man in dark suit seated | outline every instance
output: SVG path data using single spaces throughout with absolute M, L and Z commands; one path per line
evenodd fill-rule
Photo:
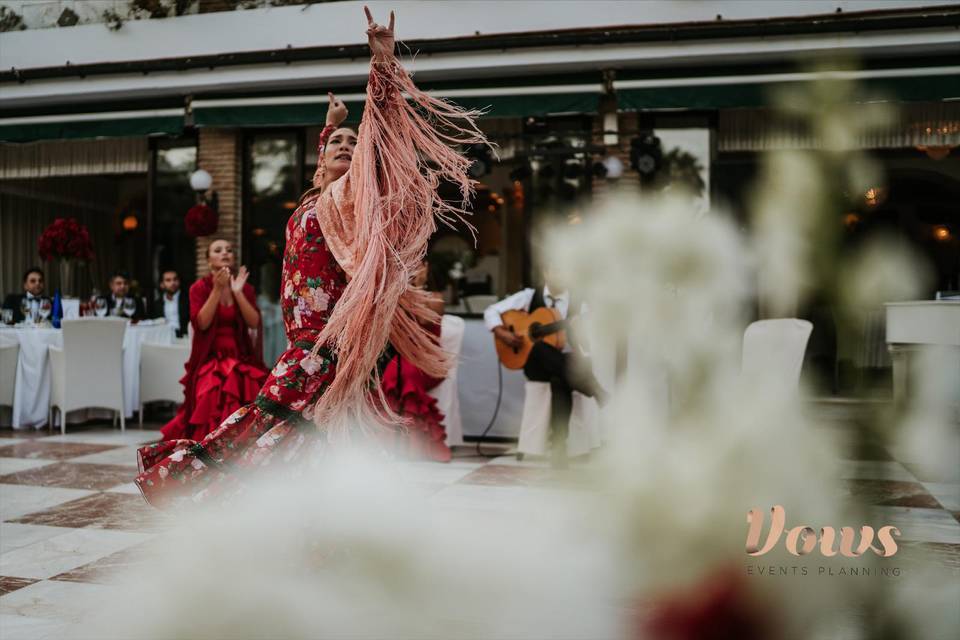
M 44 274 L 41 269 L 34 267 L 27 270 L 24 274 L 22 282 L 23 293 L 12 293 L 6 296 L 3 305 L 3 309 L 8 309 L 12 310 L 15 324 L 21 322 L 25 319 L 22 309 L 22 300 L 25 298 L 29 300 L 35 312 L 40 302 L 44 297 Z
M 146 318 L 145 308 L 142 299 L 138 296 L 132 296 L 130 293 L 130 279 L 128 275 L 125 271 L 117 271 L 110 277 L 109 284 L 110 294 L 104 297 L 107 303 L 108 315 L 113 316 L 126 317 L 130 317 L 135 320 L 141 320 Z M 134 316 L 127 316 L 123 311 L 123 302 L 128 298 L 133 300 L 135 305 Z
M 189 296 L 180 290 L 180 280 L 177 271 L 172 269 L 162 271 L 159 287 L 161 294 L 159 298 L 153 301 L 151 317 L 156 318 L 165 318 L 167 323 L 174 327 L 178 338 L 187 334 L 190 315 Z

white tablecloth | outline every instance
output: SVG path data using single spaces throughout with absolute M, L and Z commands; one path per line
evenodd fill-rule
M 51 377 L 48 356 L 48 347 L 52 345 L 63 348 L 62 332 L 57 329 L 17 327 L 0 329 L 0 340 L 16 340 L 20 346 L 16 377 L 14 403 L 11 421 L 14 428 L 42 427 L 46 426 L 51 383 Z M 145 342 L 160 344 L 172 344 L 174 339 L 174 328 L 166 324 L 137 324 L 128 326 L 124 336 L 123 375 L 125 415 L 129 418 L 139 407 L 139 375 L 140 347 Z M 67 422 L 83 420 L 88 415 L 81 411 L 67 414 Z
M 498 360 L 491 332 L 486 329 L 482 319 L 465 317 L 465 330 L 458 370 L 458 384 L 464 436 L 479 436 L 489 423 L 496 406 L 498 391 Z M 523 407 L 525 378 L 521 370 L 514 371 L 503 369 L 503 393 L 497 418 L 488 435 L 515 438 L 519 433 Z

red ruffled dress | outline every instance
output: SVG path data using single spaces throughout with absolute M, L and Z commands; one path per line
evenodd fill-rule
M 186 402 L 179 409 L 176 416 L 160 430 L 164 440 L 201 440 L 243 405 L 253 401 L 267 376 L 266 368 L 258 355 L 248 352 L 252 349 L 249 338 L 244 340 L 243 334 L 248 332 L 236 304 L 217 306 L 217 313 L 212 326 L 205 332 L 195 332 L 191 352 L 208 352 L 206 357 L 191 358 L 187 366 L 187 373 L 180 382 L 184 385 Z
M 249 332 L 235 304 L 227 305 L 219 304 L 213 323 L 206 331 L 195 331 L 190 360 L 186 365 L 187 372 L 181 382 L 185 388 L 185 401 L 173 419 L 161 429 L 163 441 L 188 439 L 198 441 L 220 426 L 222 422 L 243 405 L 253 401 L 267 376 L 267 372 L 257 349 L 249 337 Z M 212 282 L 206 282 L 209 276 L 191 287 L 192 322 L 212 290 Z
M 451 451 L 445 443 L 446 433 L 442 423 L 444 416 L 437 406 L 437 400 L 427 393 L 443 381 L 429 376 L 412 364 L 399 356 L 395 356 L 388 364 L 383 374 L 382 383 L 385 395 L 393 410 L 409 421 L 405 428 L 398 431 L 395 437 L 395 449 L 398 454 L 411 458 L 422 458 L 443 462 L 449 462 L 452 456 Z M 431 328 L 435 334 L 439 335 L 439 325 Z

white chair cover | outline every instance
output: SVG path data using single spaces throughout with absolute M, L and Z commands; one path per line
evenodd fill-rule
M 49 351 L 51 375 L 50 416 L 55 406 L 60 412 L 61 433 L 66 433 L 65 412 L 81 408 L 94 407 L 112 409 L 120 416 L 121 431 L 125 429 L 123 381 L 123 344 L 127 321 L 121 318 L 82 318 L 62 321 L 63 349 L 50 346 Z
M 176 345 L 162 345 L 145 343 L 141 346 L 139 391 L 140 395 L 139 416 L 139 425 L 143 426 L 143 407 L 145 403 L 162 400 L 171 401 L 180 404 L 184 401 L 183 387 L 179 382 L 185 372 L 185 365 L 190 353 L 189 346 Z
M 813 326 L 809 321 L 793 318 L 784 318 L 758 321 L 750 324 L 745 331 L 742 348 L 742 362 L 741 375 L 750 378 L 770 380 L 776 380 L 787 386 L 794 387 L 798 384 L 806 348 Z
M 15 391 L 16 374 L 18 366 L 19 352 L 19 344 L 16 342 L 4 341 L 0 343 L 0 405 L 8 406 L 12 407 L 14 403 Z
M 444 414 L 443 426 L 446 432 L 446 441 L 447 446 L 463 445 L 463 431 L 458 389 L 458 380 L 457 373 L 465 329 L 465 323 L 463 319 L 457 316 L 449 315 L 443 315 L 441 326 L 441 346 L 444 351 L 455 356 L 454 364 L 447 376 L 438 386 L 428 393 L 437 400 L 439 410 Z
M 537 455 L 544 455 L 548 453 L 548 440 L 550 432 L 550 420 L 551 398 L 550 384 L 545 382 L 527 381 L 525 387 L 525 398 L 517 451 L 522 454 Z M 566 446 L 568 457 L 583 455 L 602 444 L 599 422 L 599 407 L 593 398 L 574 392 Z

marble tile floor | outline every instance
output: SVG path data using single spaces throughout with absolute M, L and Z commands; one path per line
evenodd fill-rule
M 106 425 L 79 429 L 62 436 L 47 431 L 25 432 L 0 429 L 0 638 L 7 640 L 55 638 L 85 638 L 84 613 L 113 592 L 112 577 L 118 568 L 133 566 L 150 558 L 152 540 L 171 526 L 171 517 L 146 505 L 131 481 L 136 473 L 135 446 L 157 439 L 156 425 L 146 429 L 128 428 L 124 434 Z M 901 527 L 904 551 L 931 557 L 944 566 L 960 572 L 960 485 L 926 473 L 914 463 L 902 463 L 878 444 L 852 449 L 841 462 L 839 484 L 850 498 L 869 505 L 878 521 Z M 554 491 L 590 498 L 590 476 L 580 464 L 561 471 L 553 469 L 542 459 L 515 460 L 506 445 L 485 445 L 482 457 L 472 445 L 456 449 L 452 463 L 401 462 L 400 475 L 451 517 L 459 513 L 517 513 L 543 503 Z

